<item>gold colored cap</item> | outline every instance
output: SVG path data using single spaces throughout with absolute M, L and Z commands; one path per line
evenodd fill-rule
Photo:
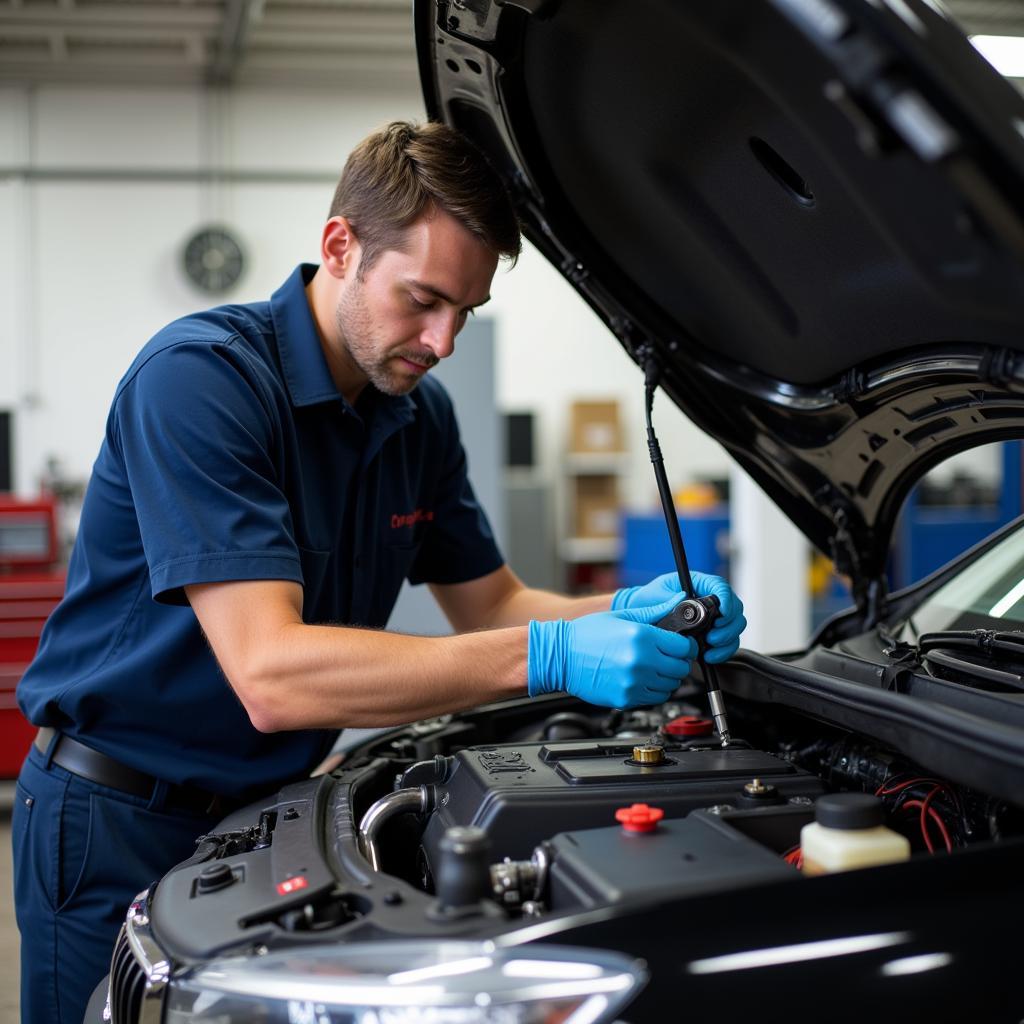
M 654 744 L 638 745 L 633 748 L 633 760 L 638 763 L 645 764 L 659 764 L 663 762 L 664 758 L 664 752 L 662 747 Z

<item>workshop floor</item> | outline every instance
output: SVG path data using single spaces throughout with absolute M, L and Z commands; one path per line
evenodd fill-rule
M 12 886 L 12 866 L 10 832 L 10 820 L 14 797 L 14 782 L 2 782 L 0 786 L 0 1023 L 5 1024 L 17 1024 L 19 1017 L 19 953 L 20 941 L 14 917 Z

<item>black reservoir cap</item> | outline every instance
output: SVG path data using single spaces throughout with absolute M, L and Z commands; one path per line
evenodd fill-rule
M 884 824 L 884 809 L 881 800 L 867 793 L 838 793 L 821 796 L 815 802 L 816 822 L 825 827 L 846 830 L 853 830 L 873 828 Z
M 197 890 L 199 894 L 206 894 L 214 892 L 233 884 L 235 878 L 230 865 L 222 860 L 202 869 L 198 877 L 197 884 Z

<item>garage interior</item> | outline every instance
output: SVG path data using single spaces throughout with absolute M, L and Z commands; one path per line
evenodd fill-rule
M 317 232 L 346 153 L 367 131 L 390 120 L 424 118 L 408 0 L 0 0 L 0 499 L 0 527 L 31 514 L 41 548 L 32 558 L 0 552 L 0 588 L 12 586 L 13 598 L 0 593 L 0 612 L 26 600 L 17 576 L 62 578 L 114 385 L 144 340 L 170 319 L 214 303 L 255 301 L 271 293 L 297 261 L 314 259 Z M 498 272 L 492 302 L 460 338 L 460 355 L 436 371 L 455 399 L 477 491 L 511 564 L 530 586 L 584 593 L 644 582 L 671 558 L 646 449 L 640 374 L 587 305 L 528 243 L 514 273 Z M 749 626 L 743 644 L 766 650 L 796 650 L 851 597 L 838 576 L 722 449 L 665 400 L 658 407 L 659 433 L 693 568 L 726 574 L 745 601 Z M 1020 442 L 1004 442 L 939 465 L 915 491 L 898 532 L 892 563 L 897 585 L 918 580 L 1024 510 Z M 11 894 L 10 813 L 15 783 L 0 783 L 0 1021 L 18 1021 L 18 938 Z M 0 619 L 0 645 L 1 715 L 18 718 L 12 690 L 21 672 L 45 618 L 37 611 Z M 1018 0 L 947 0 L 948 8 L 970 36 L 1024 37 L 1024 5 Z M 441 634 L 449 627 L 423 587 L 404 587 L 389 628 Z M 238 266 L 222 271 L 224 256 L 189 266 L 188 247 L 223 228 L 238 245 Z M 1024 91 L 1023 56 L 1005 74 Z M 15 746 L 32 734 L 23 722 L 12 727 Z

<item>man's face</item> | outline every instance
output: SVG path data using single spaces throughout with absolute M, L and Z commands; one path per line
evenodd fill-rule
M 405 251 L 385 250 L 361 279 L 357 271 L 346 276 L 334 315 L 349 369 L 363 382 L 368 381 L 384 394 L 401 395 L 412 390 L 429 368 L 453 352 L 455 337 L 474 308 L 488 301 L 491 281 L 497 265 L 497 256 L 451 216 L 440 212 L 416 221 L 407 231 Z

